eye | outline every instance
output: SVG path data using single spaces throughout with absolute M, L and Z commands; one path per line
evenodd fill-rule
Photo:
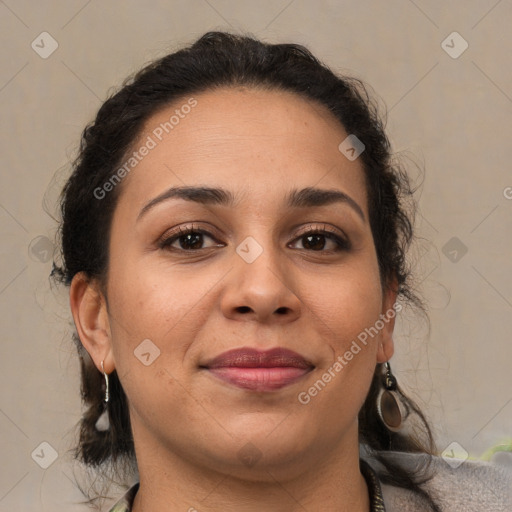
M 212 247 L 220 247 L 224 245 L 219 243 L 213 244 L 208 247 L 203 246 L 205 238 L 217 242 L 211 233 L 203 229 L 192 226 L 184 228 L 180 227 L 176 230 L 165 236 L 158 243 L 159 248 L 167 250 L 193 252 Z M 333 230 L 324 225 L 324 229 L 307 229 L 293 242 L 303 241 L 303 250 L 318 252 L 331 253 L 350 249 L 350 242 L 341 237 Z M 331 243 L 331 248 L 326 250 L 326 240 Z
M 209 247 L 202 247 L 205 237 L 211 240 L 215 240 L 212 235 L 208 231 L 192 226 L 184 228 L 180 227 L 178 230 L 163 237 L 163 239 L 159 241 L 158 245 L 160 249 L 189 251 L 189 252 L 207 248 Z M 178 241 L 179 247 L 173 246 Z M 212 247 L 220 245 L 218 244 L 210 246 Z
M 303 241 L 303 249 L 310 250 L 316 252 L 324 252 L 328 253 L 337 252 L 350 249 L 350 243 L 346 240 L 324 226 L 324 230 L 318 229 L 309 229 L 302 233 L 295 241 Z M 324 250 L 326 245 L 325 238 L 331 243 L 331 249 Z

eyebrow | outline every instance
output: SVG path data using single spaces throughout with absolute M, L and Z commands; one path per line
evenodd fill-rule
M 236 198 L 230 191 L 220 188 L 215 188 L 203 186 L 183 186 L 179 187 L 173 187 L 165 191 L 147 203 L 141 210 L 137 218 L 137 221 L 150 210 L 158 204 L 171 199 L 181 199 L 207 205 L 216 205 L 232 207 L 236 204 Z M 365 216 L 360 206 L 349 196 L 345 193 L 336 189 L 323 189 L 309 187 L 301 189 L 295 189 L 288 193 L 285 202 L 288 207 L 293 208 L 303 208 L 324 206 L 335 203 L 344 203 L 348 205 L 365 221 Z

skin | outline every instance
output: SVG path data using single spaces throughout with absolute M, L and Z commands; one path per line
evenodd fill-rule
M 194 95 L 198 105 L 125 177 L 113 219 L 106 290 L 79 273 L 71 284 L 70 303 L 79 336 L 100 371 L 103 360 L 107 374 L 116 369 L 127 396 L 141 483 L 132 510 L 283 512 L 332 510 L 358 512 L 369 510 L 368 488 L 359 470 L 358 413 L 368 392 L 376 363 L 389 360 L 393 354 L 393 319 L 305 406 L 296 396 L 311 387 L 348 349 L 354 339 L 394 305 L 396 293 L 381 288 L 378 265 L 369 219 L 363 169 L 360 160 L 349 161 L 337 148 L 348 135 L 338 121 L 322 106 L 288 92 L 233 87 Z M 263 350 L 279 346 L 294 350 L 316 365 L 313 371 L 293 384 L 267 394 L 245 390 L 220 381 L 198 365 L 230 348 L 253 347 Z M 170 186 L 203 185 L 226 188 L 239 198 L 235 206 L 203 205 L 177 198 L 158 203 L 137 221 L 141 209 Z M 290 189 L 309 187 L 336 189 L 350 196 L 362 209 L 364 220 L 346 203 L 291 209 L 283 202 Z M 159 248 L 158 241 L 179 226 L 185 228 L 193 224 L 212 233 L 196 240 L 196 249 L 185 249 L 176 238 L 172 248 Z M 310 241 L 300 232 L 307 228 L 322 230 L 326 224 L 352 245 L 335 253 L 336 243 L 328 237 Z M 250 235 L 264 249 L 253 263 L 246 263 L 235 250 Z M 133 352 L 146 338 L 159 348 L 161 355 L 146 367 Z M 143 142 L 157 125 L 167 120 L 182 103 L 171 105 L 149 119 L 139 140 Z M 260 459 L 250 467 L 238 453 L 249 442 Z

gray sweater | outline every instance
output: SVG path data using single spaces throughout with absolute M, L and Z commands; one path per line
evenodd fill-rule
M 512 468 L 491 463 L 466 460 L 457 467 L 453 467 L 440 457 L 433 457 L 430 471 L 434 474 L 433 478 L 421 487 L 436 497 L 442 512 L 512 512 Z M 411 491 L 393 486 L 382 484 L 382 492 L 387 512 L 422 512 L 426 510 L 417 494 Z M 390 456 L 399 461 L 404 466 L 412 470 L 426 460 L 426 455 L 390 452 Z M 375 469 L 381 469 L 380 464 L 370 459 L 365 459 Z

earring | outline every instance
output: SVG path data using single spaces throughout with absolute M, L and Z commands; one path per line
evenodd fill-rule
M 101 365 L 103 374 L 105 379 L 105 396 L 104 401 L 107 402 L 109 401 L 109 382 L 108 375 L 104 370 L 103 360 L 102 362 L 101 360 Z
M 391 370 L 389 362 L 385 362 L 385 373 L 383 377 L 383 386 L 377 399 L 377 410 L 381 420 L 390 431 L 397 432 L 402 430 L 404 422 L 409 414 L 408 408 L 399 397 L 397 389 L 397 381 Z
M 109 384 L 108 375 L 104 370 L 103 360 L 101 364 L 103 374 L 105 379 L 105 395 L 104 400 L 105 404 L 103 413 L 99 417 L 95 425 L 96 430 L 101 431 L 107 431 L 110 429 L 110 425 L 108 412 L 108 408 L 107 404 L 109 400 Z

